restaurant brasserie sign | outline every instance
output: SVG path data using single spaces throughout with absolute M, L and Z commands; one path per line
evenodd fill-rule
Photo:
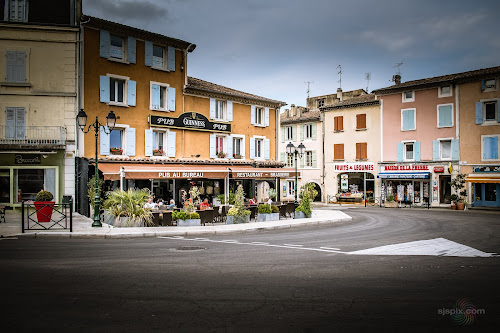
M 169 117 L 150 115 L 149 120 L 151 126 L 155 126 L 193 130 L 216 132 L 231 133 L 231 124 L 210 121 L 207 117 L 202 114 L 195 112 L 186 112 L 177 117 Z

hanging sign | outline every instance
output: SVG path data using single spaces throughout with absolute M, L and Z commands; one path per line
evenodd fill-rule
M 436 166 L 433 168 L 434 172 L 435 173 L 443 173 L 444 171 L 444 166 Z
M 231 124 L 218 122 L 214 122 L 210 121 L 207 117 L 202 114 L 195 112 L 187 112 L 182 114 L 178 117 L 168 117 L 152 115 L 149 116 L 149 122 L 151 126 L 156 126 L 191 130 L 206 131 L 214 132 L 231 133 Z

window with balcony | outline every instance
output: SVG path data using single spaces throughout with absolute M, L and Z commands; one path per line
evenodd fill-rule
M 24 140 L 26 134 L 25 119 L 26 115 L 25 108 L 19 107 L 7 107 L 5 115 L 5 127 L 4 131 L 6 140 Z
M 28 0 L 7 0 L 5 3 L 5 13 L 4 18 L 6 21 L 21 22 L 28 22 Z

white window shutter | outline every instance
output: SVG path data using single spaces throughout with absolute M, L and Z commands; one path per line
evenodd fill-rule
M 234 158 L 233 157 L 233 137 L 231 136 L 227 136 L 227 157 L 230 159 Z
M 210 137 L 210 158 L 216 158 L 216 136 L 215 134 L 211 134 Z
M 233 121 L 233 102 L 229 100 L 226 102 L 227 114 L 227 121 Z
M 281 142 L 285 142 L 285 127 L 281 127 Z
M 255 159 L 255 138 L 250 138 L 250 159 Z
M 269 160 L 270 158 L 270 139 L 264 139 L 264 156 L 265 160 Z
M 313 168 L 317 168 L 317 153 L 316 151 L 312 151 L 312 166 Z
M 171 111 L 175 111 L 176 97 L 176 89 L 172 87 L 168 87 L 168 110 Z
M 155 84 L 152 84 L 151 87 L 151 97 L 152 99 L 151 104 L 151 108 L 155 110 L 158 110 L 160 107 L 160 86 Z
M 167 51 L 167 69 L 170 71 L 175 71 L 175 48 L 171 46 L 168 46 Z
M 210 119 L 215 119 L 215 114 L 216 102 L 215 98 L 210 98 L 209 115 Z
M 15 126 L 16 133 L 15 135 L 17 140 L 24 140 L 25 138 L 26 131 L 25 130 L 25 121 L 26 113 L 24 108 L 18 108 L 20 107 L 16 108 L 16 116 L 15 120 L 16 122 Z
M 6 118 L 5 134 L 5 138 L 8 139 L 14 139 L 15 137 L 15 126 L 16 112 L 16 108 L 11 107 L 7 107 L 6 110 L 6 115 L 5 120 Z
M 316 140 L 316 123 L 312 123 L 312 134 L 311 132 L 312 138 L 311 136 L 312 140 Z
M 266 127 L 269 126 L 269 107 L 265 107 L 264 111 L 265 113 L 265 124 L 264 124 Z
M 305 136 L 304 134 L 305 126 L 303 125 L 299 125 L 300 131 L 300 141 L 304 141 L 304 136 Z
M 101 126 L 100 129 L 100 154 L 103 155 L 110 155 L 110 136 L 108 127 L 106 125 L 106 131 L 109 133 L 106 133 L 103 126 Z
M 109 31 L 105 30 L 100 30 L 100 57 L 107 58 L 109 58 L 110 44 L 110 35 Z
M 129 156 L 135 156 L 136 154 L 136 129 L 134 128 L 127 128 L 126 131 L 126 155 Z
M 146 129 L 145 132 L 145 156 L 153 156 L 153 130 L 149 129 L 150 130 Z
M 151 67 L 153 63 L 152 59 L 153 57 L 153 43 L 149 41 L 145 41 L 145 66 Z
M 135 64 L 136 62 L 136 40 L 134 37 L 130 37 L 129 35 L 127 44 L 128 48 L 128 62 L 132 64 Z
M 167 156 L 170 157 L 175 157 L 176 153 L 176 132 L 171 131 L 169 132 L 168 133 L 167 152 Z
M 251 105 L 251 124 L 254 125 L 255 125 L 255 123 L 256 109 L 255 105 Z
M 110 101 L 110 78 L 107 76 L 100 75 L 100 102 L 107 103 L 111 102 Z
M 131 80 L 127 80 L 127 105 L 132 106 L 136 106 L 136 81 Z
M 296 141 L 297 139 L 297 127 L 296 125 L 292 125 L 292 141 Z

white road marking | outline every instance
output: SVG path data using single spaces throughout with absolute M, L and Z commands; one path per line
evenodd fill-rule
M 260 245 L 269 245 L 269 243 L 263 242 L 251 242 L 251 244 Z
M 285 246 L 299 247 L 303 247 L 303 245 L 297 244 L 282 244 Z
M 337 248 L 325 247 L 319 247 L 322 249 L 333 250 L 337 250 L 337 251 L 341 249 Z

